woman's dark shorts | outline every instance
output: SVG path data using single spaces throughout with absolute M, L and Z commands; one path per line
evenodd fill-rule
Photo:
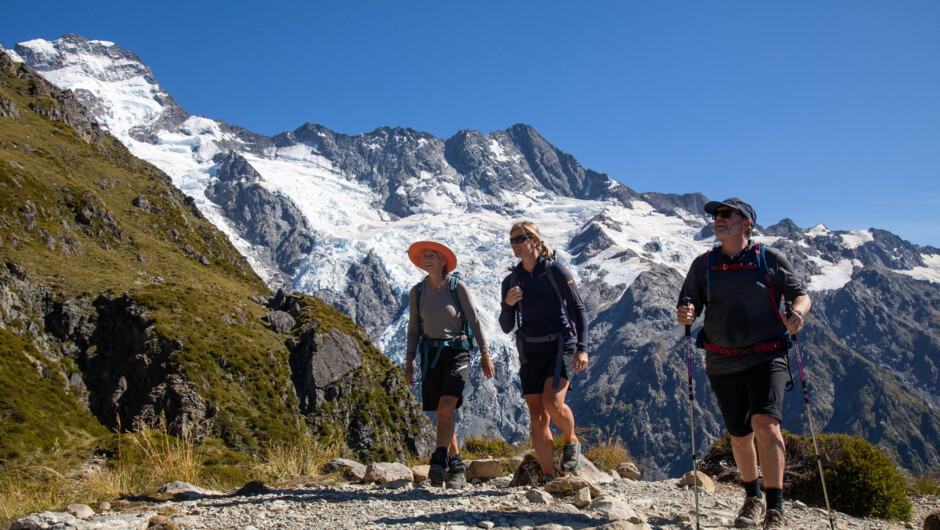
M 429 367 L 422 383 L 422 403 L 424 411 L 436 411 L 440 400 L 441 396 L 453 396 L 458 398 L 456 409 L 461 406 L 463 400 L 462 396 L 469 376 L 470 352 L 446 347 L 441 352 L 435 368 L 430 368 L 430 363 L 433 362 L 436 350 L 432 349 L 429 353 L 430 357 L 428 362 Z
M 524 343 L 526 362 L 521 364 L 519 372 L 523 395 L 534 394 L 542 394 L 544 390 L 545 379 L 553 379 L 557 353 L 557 341 L 544 343 Z M 569 380 L 568 369 L 572 362 L 576 348 L 576 343 L 568 343 L 564 346 L 561 372 L 562 386 Z
M 709 380 L 719 405 L 727 429 L 732 436 L 739 437 L 747 436 L 752 432 L 751 419 L 754 414 L 763 414 L 781 420 L 785 387 L 789 379 L 789 370 L 785 357 L 778 357 L 768 362 L 760 364 L 742 372 L 723 375 L 709 375 Z

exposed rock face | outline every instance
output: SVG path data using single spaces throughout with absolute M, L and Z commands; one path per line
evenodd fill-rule
M 362 353 L 357 343 L 349 337 L 335 331 L 331 331 L 324 335 L 310 331 L 301 336 L 299 344 L 292 350 L 291 357 L 292 373 L 302 409 L 305 413 L 311 413 L 325 401 L 324 391 L 327 387 L 361 365 L 362 361 Z
M 297 207 L 287 198 L 270 192 L 261 185 L 259 175 L 246 159 L 230 150 L 226 155 L 218 155 L 217 160 L 219 165 L 216 175 L 217 179 L 206 188 L 206 196 L 221 207 L 241 237 L 266 251 L 261 258 L 271 270 L 276 270 L 280 273 L 273 283 L 286 284 L 292 276 L 297 265 L 310 251 L 316 241 L 315 234 Z
M 56 121 L 65 123 L 74 129 L 86 141 L 98 143 L 102 140 L 102 134 L 100 130 L 90 117 L 85 107 L 71 91 L 61 91 L 27 67 L 17 67 L 6 53 L 0 52 L 0 71 L 4 71 L 30 81 L 31 92 L 37 98 L 29 107 L 35 112 Z M 20 112 L 12 101 L 0 99 L 0 115 L 17 120 L 20 116 Z
M 305 418 L 314 428 L 337 427 L 345 437 L 349 447 L 360 454 L 405 460 L 408 454 L 429 454 L 434 444 L 434 430 L 428 419 L 420 412 L 416 398 L 407 390 L 401 371 L 394 368 L 390 361 L 373 349 L 366 351 L 359 340 L 337 329 L 325 329 L 315 315 L 318 307 L 317 302 L 306 297 L 297 297 L 280 290 L 269 302 L 270 308 L 288 313 L 298 322 L 286 342 L 290 355 L 291 378 Z
M 184 346 L 181 342 L 166 339 L 155 333 L 147 309 L 125 296 L 114 299 L 102 295 L 95 302 L 98 323 L 89 343 L 96 347 L 93 354 L 87 349 L 80 358 L 86 367 L 86 384 L 91 390 L 90 408 L 103 424 L 109 427 L 133 429 L 139 421 L 152 422 L 162 415 L 169 421 L 171 433 L 190 434 L 190 429 L 196 429 L 193 433 L 198 439 L 207 434 L 206 429 L 214 413 L 186 377 L 168 364 L 170 355 Z
M 344 312 L 365 328 L 371 336 L 378 336 L 405 309 L 407 302 L 406 296 L 399 296 L 394 293 L 391 282 L 381 264 L 372 252 L 368 252 L 362 263 L 352 265 L 347 274 L 348 282 L 344 294 L 322 289 L 315 294 Z

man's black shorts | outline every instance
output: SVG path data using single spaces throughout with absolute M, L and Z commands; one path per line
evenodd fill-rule
M 441 352 L 437 363 L 434 368 L 429 367 L 436 354 L 436 349 L 432 348 L 429 353 L 428 370 L 422 383 L 422 403 L 424 411 L 436 411 L 440 400 L 440 396 L 453 396 L 458 398 L 456 409 L 462 405 L 464 389 L 469 377 L 470 351 L 463 351 L 445 347 Z
M 557 341 L 544 343 L 527 343 L 523 345 L 526 362 L 521 364 L 519 372 L 523 395 L 534 394 L 542 394 L 544 390 L 545 379 L 553 379 L 557 354 Z M 561 373 L 560 378 L 568 382 L 568 368 L 571 364 L 576 350 L 576 343 L 571 342 L 564 345 Z M 565 382 L 563 381 L 559 384 L 563 386 Z
M 782 416 L 785 387 L 789 379 L 789 370 L 785 357 L 777 357 L 768 362 L 760 364 L 742 372 L 723 375 L 709 375 L 709 380 L 719 405 L 727 429 L 732 436 L 742 437 L 752 433 L 751 419 L 754 414 L 763 414 L 781 420 Z

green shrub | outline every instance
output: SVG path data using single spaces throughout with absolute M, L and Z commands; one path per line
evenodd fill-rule
M 886 520 L 910 520 L 911 503 L 906 494 L 907 490 L 905 479 L 896 464 L 883 452 L 862 438 L 840 434 L 818 436 L 827 489 L 832 508 L 857 517 L 874 517 Z M 794 478 L 790 495 L 805 502 L 824 506 L 824 499 L 811 438 L 787 434 L 788 467 L 800 470 Z

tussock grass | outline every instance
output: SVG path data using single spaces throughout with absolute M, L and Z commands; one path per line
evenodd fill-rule
M 585 456 L 602 471 L 610 471 L 615 470 L 618 465 L 625 462 L 634 462 L 626 446 L 623 442 L 621 438 L 613 435 L 608 431 L 604 436 L 598 435 L 598 440 L 594 442 L 584 443 L 587 447 Z
M 482 437 L 470 437 L 465 439 L 461 450 L 461 454 L 464 459 L 503 458 L 508 458 L 517 454 L 518 450 L 503 439 L 490 436 Z
M 295 443 L 281 443 L 269 442 L 263 445 L 263 455 L 258 470 L 262 474 L 278 479 L 282 479 L 300 476 L 319 476 L 322 465 L 335 458 L 342 457 L 348 450 L 342 438 L 331 436 L 320 439 L 305 437 Z
M 186 431 L 181 438 L 169 435 L 165 417 L 161 415 L 152 425 L 140 425 L 137 431 L 130 436 L 131 440 L 142 453 L 145 467 L 151 469 L 153 477 L 159 482 L 165 483 L 180 481 L 196 484 L 201 480 L 204 461 L 205 438 L 197 439 L 195 435 L 197 429 L 191 428 Z
M 921 495 L 927 495 L 940 496 L 940 471 L 933 471 L 935 472 L 926 473 L 914 478 L 911 483 L 910 489 L 913 493 Z
M 138 431 L 130 434 L 114 435 L 114 457 L 109 461 L 99 455 L 89 459 L 77 470 L 73 456 L 58 448 L 51 454 L 37 455 L 37 459 L 52 463 L 48 465 L 25 465 L 4 469 L 0 475 L 0 517 L 12 518 L 49 509 L 60 509 L 70 503 L 93 503 L 135 496 L 153 495 L 164 484 L 178 480 L 209 487 L 217 486 L 220 480 L 204 476 L 205 441 L 189 436 L 178 438 L 168 434 L 165 420 L 161 418 L 151 425 L 141 425 Z

